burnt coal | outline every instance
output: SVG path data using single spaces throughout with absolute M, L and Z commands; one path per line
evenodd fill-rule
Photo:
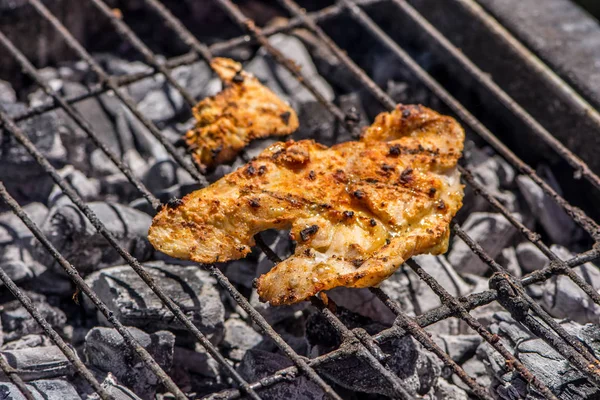
M 77 207 L 72 204 L 58 205 L 50 210 L 48 217 L 41 227 L 43 232 L 49 237 L 55 247 L 61 249 L 61 253 L 82 273 L 87 273 L 122 262 L 121 258 L 117 252 L 93 226 L 86 218 Z M 93 202 L 87 204 L 102 222 L 104 221 L 108 229 L 121 245 L 140 261 L 148 260 L 152 256 L 153 250 L 147 239 L 147 232 L 151 222 L 150 216 L 123 205 L 103 202 Z M 45 250 L 40 248 L 39 259 L 47 265 L 54 265 L 57 272 L 63 271 Z
M 149 331 L 164 329 L 182 331 L 183 327 L 168 310 L 160 300 L 129 265 L 124 265 L 104 269 L 87 277 L 86 281 L 123 324 L 134 326 Z M 224 322 L 224 307 L 220 299 L 219 293 L 215 287 L 216 283 L 209 273 L 197 267 L 172 265 L 159 262 L 153 262 L 144 264 L 146 270 L 153 278 L 165 293 L 185 310 L 195 325 L 215 343 L 219 343 L 223 336 Z M 86 302 L 88 309 L 93 310 L 93 305 Z M 98 316 L 102 321 L 104 316 Z
M 2 324 L 2 329 L 4 332 L 4 342 L 6 343 L 30 334 L 41 333 L 43 330 L 17 299 L 3 304 L 0 310 L 0 317 Z M 56 329 L 60 329 L 65 325 L 67 318 L 64 312 L 60 309 L 49 304 L 46 300 L 45 296 L 34 293 L 29 293 L 29 296 L 37 309 L 50 325 Z
M 3 345 L 0 349 L 3 350 L 17 350 L 30 348 L 37 347 L 43 347 L 52 346 L 52 341 L 46 336 L 42 334 L 30 334 L 22 337 L 16 340 L 7 343 Z
M 543 268 L 548 262 L 548 258 L 533 244 L 529 242 L 524 242 L 519 244 L 516 248 L 516 253 L 520 267 L 521 267 L 524 273 L 530 273 L 536 270 Z
M 0 214 L 0 267 L 13 281 L 17 282 L 30 279 L 41 274 L 47 269 L 46 266 L 38 262 L 34 257 L 32 243 L 33 239 L 33 235 L 21 221 L 18 217 L 11 212 L 8 212 Z M 40 203 L 31 203 L 24 208 L 34 222 L 39 224 L 45 219 L 48 212 L 47 207 Z M 0 286 L 4 286 L 1 282 Z
M 106 372 L 110 372 L 142 398 L 153 398 L 160 382 L 156 376 L 125 343 L 123 338 L 115 329 L 96 327 L 91 330 L 86 337 L 84 351 L 88 364 Z M 148 334 L 134 327 L 129 327 L 128 330 L 140 345 L 145 348 L 166 372 L 172 368 L 175 337 L 171 332 L 159 331 L 152 334 Z
M 294 364 L 287 357 L 259 350 L 249 350 L 245 355 L 238 369 L 241 375 L 246 379 L 253 382 L 270 375 L 282 369 L 292 366 Z M 320 400 L 324 398 L 325 394 L 319 386 L 303 375 L 295 379 L 291 379 L 265 389 L 261 393 L 261 398 L 267 399 L 314 400 Z
M 81 398 L 72 384 L 68 381 L 64 379 L 41 379 L 27 383 L 26 386 L 27 388 L 36 400 L 54 399 L 69 400 L 80 400 Z M 20 391 L 15 385 L 9 382 L 0 382 L 0 398 L 15 400 L 26 400 L 25 396 Z
M 262 335 L 256 332 L 250 325 L 239 319 L 228 319 L 225 323 L 225 333 L 223 341 L 221 345 L 226 350 L 228 358 L 235 361 L 241 361 L 247 351 L 258 345 L 263 339 Z
M 478 213 L 471 213 L 461 228 L 493 258 L 497 257 L 510 242 L 513 236 L 518 231 L 502 214 L 477 212 Z M 468 273 L 478 275 L 485 275 L 490 273 L 490 269 L 488 265 L 479 258 L 460 238 L 456 237 L 452 243 L 452 247 L 448 255 L 448 260 L 460 274 Z
M 74 368 L 70 362 L 64 355 L 57 346 L 49 346 L 45 347 L 41 347 L 12 350 L 2 350 L 0 353 L 4 357 L 11 367 L 15 369 L 21 378 L 25 381 L 32 381 L 40 379 L 49 379 L 73 374 Z M 8 380 L 2 373 L 0 373 L 0 380 Z
M 550 390 L 560 398 L 567 399 L 592 399 L 598 397 L 599 389 L 587 380 L 584 375 L 573 366 L 548 344 L 524 329 L 505 312 L 495 314 L 495 321 L 490 327 L 491 332 L 499 335 L 502 341 L 511 353 L 519 354 L 519 358 L 528 369 L 548 386 Z M 508 370 L 506 361 L 485 342 L 477 349 L 477 355 L 484 363 L 493 376 L 491 388 L 500 399 L 524 398 L 539 396 L 532 387 L 524 382 L 520 375 Z M 600 333 L 597 325 L 582 325 L 572 322 L 565 322 L 557 321 L 571 334 L 577 337 L 592 351 L 598 356 L 599 352 L 598 341 Z

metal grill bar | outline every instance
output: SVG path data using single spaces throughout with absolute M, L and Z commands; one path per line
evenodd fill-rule
M 36 400 L 29 389 L 27 387 L 24 382 L 15 370 L 8 363 L 5 359 L 4 355 L 0 354 L 0 368 L 3 372 L 9 379 L 19 390 L 24 396 L 28 400 Z
M 516 102 L 487 75 L 478 67 L 455 46 L 438 30 L 414 8 L 404 0 L 391 0 L 393 4 L 414 22 L 438 44 L 456 60 L 458 61 L 462 68 L 468 72 L 470 76 L 487 89 L 509 110 L 522 121 L 538 137 L 572 166 L 577 171 L 591 183 L 596 189 L 600 190 L 600 179 L 595 173 L 591 171 L 587 164 L 573 153 L 549 132 L 522 107 Z M 458 1 L 461 3 L 466 7 L 465 1 Z M 597 122 L 600 128 L 600 118 Z
M 179 92 L 190 107 L 194 106 L 196 102 L 194 98 L 171 76 L 169 71 L 163 63 L 159 62 L 156 56 L 138 37 L 134 32 L 113 13 L 103 1 L 99 0 L 88 0 L 92 3 L 107 17 L 120 36 L 134 47 L 138 52 L 142 54 L 146 62 L 162 74 L 169 83 L 171 85 Z
M 120 160 L 118 156 L 101 141 L 89 123 L 70 105 L 54 90 L 47 84 L 43 80 L 35 68 L 29 61 L 21 51 L 17 49 L 11 41 L 0 31 L 0 42 L 15 60 L 16 59 L 21 68 L 25 72 L 43 89 L 45 93 L 52 97 L 55 103 L 59 105 L 84 131 L 96 146 L 102 150 L 109 158 L 123 173 L 132 184 L 152 206 L 155 210 L 161 203 L 146 187 L 141 181 L 134 176 L 128 165 Z
M 80 375 L 84 378 L 99 395 L 101 399 L 105 400 L 114 399 L 100 384 L 85 365 L 81 361 L 74 352 L 64 341 L 34 306 L 31 300 L 10 278 L 2 268 L 0 268 L 0 279 L 8 289 L 42 328 L 44 332 L 56 345 L 75 368 Z M 0 196 L 5 189 L 2 183 L 0 183 Z
M 445 89 L 435 80 L 395 42 L 363 11 L 355 4 L 348 0 L 340 0 L 341 4 L 347 7 L 351 16 L 397 56 L 399 60 L 411 70 L 419 80 L 423 83 L 438 97 L 447 105 L 475 132 L 522 173 L 528 176 L 549 196 L 566 211 L 568 215 L 596 240 L 600 239 L 600 228 L 596 222 L 588 216 L 580 209 L 571 205 L 550 186 L 537 175 L 534 170 L 520 159 Z
M 217 269 L 213 266 L 209 267 L 213 273 L 217 276 L 217 280 L 229 291 L 233 294 L 236 294 L 241 297 L 241 296 L 229 282 L 225 276 Z M 598 254 L 594 251 L 590 251 L 590 252 L 582 254 L 574 259 L 572 259 L 576 261 L 568 260 L 570 261 L 565 264 L 572 265 L 578 262 L 587 262 L 583 260 L 588 260 L 592 258 L 596 258 Z M 485 293 L 489 293 L 485 291 L 484 296 L 478 296 L 480 297 L 474 296 L 473 299 L 476 300 L 472 303 L 469 303 L 474 305 L 480 305 L 485 304 L 488 302 L 493 301 L 493 292 L 488 292 L 491 294 L 486 297 Z M 541 273 L 536 277 L 531 279 L 530 282 L 531 283 L 535 281 L 535 279 L 539 279 L 544 278 L 545 274 L 549 274 L 556 273 L 556 267 L 550 266 L 554 268 L 546 268 L 547 272 Z M 260 38 L 266 41 L 266 37 L 263 36 L 264 32 L 261 33 L 261 32 L 258 28 L 254 27 L 254 30 L 247 28 L 258 38 Z M 435 312 L 437 313 L 430 314 L 433 316 L 440 316 L 440 318 L 444 318 L 452 314 L 452 312 L 444 317 L 443 313 Z M 244 298 L 241 298 L 241 304 L 239 300 L 240 305 L 245 304 L 251 309 L 256 312 L 247 302 Z M 342 114 L 340 109 L 341 114 L 337 115 L 334 113 L 338 119 L 344 121 L 343 116 L 343 112 Z M 248 23 L 248 25 L 253 25 L 251 20 L 247 20 L 243 15 L 241 16 L 245 19 L 245 23 Z M 324 102 L 325 106 L 329 106 L 329 105 L 334 108 L 332 109 L 335 110 L 335 106 L 328 102 Z M 283 62 L 285 66 L 285 61 L 289 61 L 284 58 L 283 61 L 279 60 L 276 56 L 276 60 L 279 62 Z M 303 77 L 299 74 L 294 76 L 301 79 Z M 313 365 L 313 361 L 310 362 L 311 367 Z M 220 3 L 223 3 L 225 1 L 219 0 Z M 30 0 L 36 2 L 39 0 Z M 273 334 L 279 336 L 274 332 L 273 330 Z M 259 318 L 263 318 L 259 315 L 258 316 Z M 575 209 L 579 212 L 581 210 Z M 271 327 L 267 325 L 265 325 L 269 328 Z M 289 65 L 287 66 L 291 67 L 293 66 Z M 384 335 L 380 336 L 384 338 Z M 583 216 L 588 217 L 584 215 L 582 212 Z M 428 315 L 430 315 L 428 312 L 427 316 Z M 261 42 L 259 39 L 259 43 Z M 231 288 L 233 292 L 230 290 Z M 443 306 L 442 308 L 439 309 L 443 309 Z M 266 324 L 266 321 L 264 321 L 265 323 Z M 267 50 L 269 50 L 268 47 Z M 237 297 L 236 300 L 238 300 Z M 419 320 L 419 318 L 416 319 Z M 110 89 L 113 90 L 115 89 Z M 334 353 L 329 353 L 332 354 Z M 290 367 L 293 368 L 295 367 Z
M 40 15 L 53 25 L 53 26 L 72 50 L 89 65 L 93 72 L 98 76 L 100 83 L 112 90 L 115 95 L 151 133 L 166 149 L 173 159 L 177 161 L 192 177 L 205 186 L 207 183 L 203 175 L 201 174 L 196 165 L 185 159 L 178 153 L 174 146 L 163 137 L 160 131 L 155 124 L 142 114 L 137 108 L 132 98 L 128 95 L 120 91 L 113 77 L 109 76 L 85 49 L 81 45 L 58 19 L 38 0 L 28 0 Z

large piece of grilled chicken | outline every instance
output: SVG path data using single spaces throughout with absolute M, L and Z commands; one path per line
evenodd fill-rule
M 186 133 L 185 141 L 196 163 L 202 167 L 211 167 L 235 159 L 236 155 L 252 140 L 272 136 L 284 136 L 292 133 L 299 127 L 298 119 L 294 110 L 250 73 L 243 71 L 240 63 L 226 58 L 214 58 L 211 62 L 212 69 L 216 71 L 223 83 L 224 89 L 216 95 L 200 101 L 192 111 L 197 122 L 194 128 Z
M 258 292 L 261 299 L 275 305 L 295 303 L 306 299 L 320 291 L 340 286 L 367 287 L 376 285 L 389 276 L 409 257 L 423 253 L 439 254 L 447 250 L 450 221 L 462 205 L 463 192 L 456 166 L 463 148 L 464 131 L 455 120 L 424 107 L 399 105 L 393 112 L 380 114 L 359 141 L 342 143 L 329 148 L 308 140 L 273 144 L 248 164 L 206 188 L 187 195 L 177 207 L 164 207 L 154 219 L 149 235 L 150 242 L 159 250 L 174 257 L 208 263 L 238 259 L 247 255 L 254 244 L 253 235 L 267 229 L 291 229 L 291 235 L 297 243 L 295 253 L 258 279 Z

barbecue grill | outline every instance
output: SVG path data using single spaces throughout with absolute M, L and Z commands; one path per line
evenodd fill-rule
M 340 399 L 344 397 L 330 379 L 318 372 L 320 366 L 352 355 L 376 372 L 389 387 L 391 398 L 412 399 L 401 378 L 390 369 L 382 346 L 408 334 L 441 360 L 444 366 L 461 380 L 473 396 L 486 399 L 493 398 L 491 391 L 481 385 L 442 349 L 424 328 L 446 319 L 459 318 L 492 347 L 537 394 L 550 399 L 558 398 L 542 377 L 532 372 L 499 337 L 469 313 L 473 310 L 496 301 L 526 329 L 547 343 L 594 385 L 600 387 L 600 361 L 595 352 L 556 320 L 527 292 L 527 288 L 561 274 L 567 277 L 595 303 L 600 305 L 600 293 L 572 269 L 599 258 L 600 229 L 596 221 L 570 202 L 520 158 L 454 96 L 404 48 L 385 31 L 368 12 L 383 4 L 416 29 L 420 40 L 432 44 L 483 92 L 487 93 L 545 149 L 568 166 L 581 183 L 600 191 L 600 177 L 556 137 L 564 139 L 561 133 L 550 131 L 472 61 L 467 47 L 463 53 L 418 11 L 427 2 L 395 0 L 343 0 L 317 11 L 307 12 L 293 0 L 278 1 L 291 17 L 286 24 L 261 28 L 230 0 L 214 1 L 247 35 L 208 45 L 197 39 L 160 0 L 143 0 L 143 6 L 152 11 L 189 49 L 189 53 L 164 61 L 154 53 L 114 11 L 101 0 L 88 0 L 94 10 L 107 18 L 123 41 L 139 52 L 151 71 L 116 77 L 110 75 L 41 0 L 28 0 L 29 4 L 55 31 L 74 54 L 90 66 L 98 81 L 86 93 L 66 98 L 51 87 L 19 48 L 0 30 L 0 44 L 6 57 L 10 57 L 53 100 L 25 110 L 17 115 L 0 110 L 0 122 L 4 134 L 15 138 L 105 239 L 138 275 L 179 322 L 230 377 L 231 387 L 211 394 L 210 398 L 258 398 L 270 387 L 304 377 L 316 385 L 330 398 Z M 547 245 L 543 237 L 518 218 L 472 175 L 469 164 L 459 167 L 465 184 L 500 214 L 549 259 L 549 265 L 519 279 L 497 262 L 457 222 L 452 225 L 452 233 L 465 243 L 492 271 L 489 290 L 463 297 L 454 297 L 415 260 L 405 263 L 441 300 L 442 306 L 416 316 L 410 316 L 380 288 L 370 288 L 371 292 L 395 315 L 395 324 L 373 335 L 359 328 L 348 328 L 342 321 L 333 302 L 325 296 L 312 299 L 312 304 L 341 339 L 341 345 L 329 352 L 309 359 L 298 354 L 277 332 L 217 266 L 203 265 L 261 333 L 270 338 L 293 365 L 255 382 L 247 381 L 190 318 L 184 309 L 163 290 L 159 281 L 114 236 L 103 221 L 35 145 L 18 123 L 57 109 L 61 109 L 110 160 L 155 210 L 163 203 L 114 151 L 101 140 L 98 133 L 75 107 L 79 102 L 111 92 L 168 152 L 169 156 L 201 186 L 207 185 L 207 179 L 197 168 L 138 107 L 123 88 L 148 77 L 160 75 L 178 92 L 190 109 L 198 100 L 172 76 L 172 70 L 178 66 L 211 61 L 213 55 L 252 42 L 259 44 L 274 61 L 285 69 L 314 96 L 346 131 L 357 133 L 358 126 L 354 117 L 326 98 L 304 73 L 269 42 L 269 36 L 301 27 L 309 30 L 340 64 L 384 109 L 392 110 L 396 103 L 325 31 L 341 14 L 350 18 L 353 29 L 360 29 L 378 45 L 383 47 L 441 101 L 466 127 L 523 175 L 527 176 L 573 220 L 591 239 L 592 245 L 565 261 Z M 600 116 L 594 108 L 473 0 L 452 0 L 452 4 L 503 46 L 548 85 L 550 92 L 570 107 L 571 117 L 580 116 L 591 126 L 600 127 Z M 22 221 L 74 283 L 122 337 L 126 345 L 152 372 L 173 397 L 184 400 L 188 396 L 114 314 L 60 251 L 0 182 L 0 197 Z M 38 310 L 27 294 L 0 268 L 0 279 L 72 364 L 76 371 L 102 399 L 114 398 Z M 28 400 L 35 398 L 16 369 L 4 357 L 0 357 L 1 370 Z M 280 262 L 279 256 L 258 235 L 256 244 L 272 262 Z

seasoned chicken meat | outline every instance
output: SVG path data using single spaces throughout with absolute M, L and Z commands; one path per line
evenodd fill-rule
M 174 257 L 208 263 L 238 259 L 247 255 L 254 244 L 253 235 L 267 229 L 291 229 L 290 235 L 297 243 L 295 253 L 258 279 L 258 292 L 261 299 L 275 305 L 295 303 L 306 299 L 320 291 L 340 286 L 353 287 L 368 287 L 376 285 L 389 276 L 409 257 L 423 253 L 440 254 L 447 250 L 451 220 L 462 205 L 463 192 L 456 166 L 463 148 L 464 131 L 455 120 L 424 107 L 399 105 L 393 112 L 380 114 L 359 141 L 347 142 L 328 148 L 310 140 L 281 142 L 270 146 L 251 162 L 208 187 L 186 196 L 179 205 L 163 208 L 154 219 L 149 234 L 150 241 L 159 250 Z
M 293 133 L 299 125 L 296 113 L 290 106 L 262 84 L 251 74 L 242 70 L 241 64 L 226 58 L 213 58 L 211 65 L 223 82 L 224 89 L 215 96 L 204 99 L 194 107 L 193 113 L 197 122 L 194 128 L 186 133 L 185 141 L 196 163 L 202 167 L 211 167 L 234 159 L 240 150 L 247 146 L 251 140 L 271 136 L 284 136 Z

